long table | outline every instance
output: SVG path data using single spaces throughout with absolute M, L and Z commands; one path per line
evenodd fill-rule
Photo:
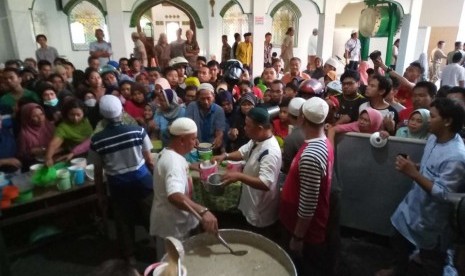
M 68 190 L 59 192 L 55 186 L 45 188 L 39 187 L 35 187 L 33 191 L 34 197 L 29 201 L 22 203 L 14 203 L 8 208 L 1 210 L 0 215 L 0 265 L 2 268 L 2 275 L 11 275 L 8 265 L 8 255 L 10 254 L 4 243 L 4 236 L 3 234 L 4 228 L 10 226 L 36 218 L 59 213 L 80 206 L 88 204 L 97 203 L 103 218 L 104 225 L 106 228 L 106 208 L 104 199 L 105 195 L 101 188 L 97 187 L 93 182 L 87 181 L 83 185 L 75 186 Z

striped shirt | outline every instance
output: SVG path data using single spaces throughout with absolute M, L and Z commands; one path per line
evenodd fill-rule
M 320 190 L 320 185 L 323 177 L 326 175 L 328 163 L 328 150 L 325 139 L 317 139 L 310 141 L 302 154 L 299 164 L 300 190 L 298 209 L 298 216 L 301 218 L 312 218 L 317 207 Z
M 91 149 L 96 152 L 102 157 L 103 165 L 107 175 L 118 175 L 136 171 L 146 163 L 143 155 L 143 151 L 149 151 L 152 147 L 151 141 L 143 128 L 138 126 L 130 125 L 109 125 L 103 130 L 93 135 L 91 139 Z

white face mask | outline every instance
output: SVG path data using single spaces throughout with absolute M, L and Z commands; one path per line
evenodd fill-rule
M 89 107 L 94 107 L 96 105 L 97 101 L 98 100 L 94 99 L 90 98 L 92 99 L 88 99 L 84 101 L 84 104 Z

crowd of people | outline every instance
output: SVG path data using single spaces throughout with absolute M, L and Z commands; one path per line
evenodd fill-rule
M 142 223 L 156 240 L 157 253 L 160 257 L 164 252 L 162 239 L 171 236 L 185 240 L 199 224 L 191 210 L 195 210 L 202 218 L 200 224 L 206 232 L 215 234 L 218 230 L 218 219 L 210 210 L 192 199 L 193 185 L 189 170 L 199 170 L 199 163 L 192 156 L 198 143 L 211 143 L 214 155 L 213 161 L 245 161 L 243 172 L 227 172 L 222 176 L 226 185 L 240 181 L 243 186 L 238 208 L 243 216 L 242 226 L 278 242 L 301 261 L 298 268 L 302 275 L 336 275 L 339 249 L 338 222 L 340 192 L 332 187 L 336 133 L 354 132 L 369 133 L 380 132 L 383 137 L 394 136 L 427 141 L 423 157 L 418 166 L 407 156 L 397 156 L 396 168 L 414 181 L 413 187 L 392 216 L 392 223 L 396 230 L 392 247 L 399 251 L 390 269 L 380 271 L 378 275 L 405 275 L 411 254 L 416 248 L 418 253 L 412 260 L 420 267 L 416 275 L 442 275 L 447 250 L 454 249 L 446 194 L 465 191 L 465 150 L 464 143 L 465 95 L 464 80 L 440 88 L 424 77 L 425 66 L 414 60 L 401 75 L 392 69 L 395 63 L 385 64 L 380 56 L 371 56 L 375 68 L 368 68 L 367 61 L 361 61 L 359 41 L 355 30 L 346 46 L 346 69 L 339 78 L 336 72 L 340 62 L 333 57 L 325 61 L 318 57 L 311 60 L 304 72 L 301 58 L 292 55 L 294 29 L 290 27 L 283 42 L 281 56 L 271 52 L 271 33 L 265 35 L 264 68 L 256 78 L 250 76 L 253 55 L 252 34 L 235 35 L 235 42 L 231 47 L 224 35 L 220 61 L 199 56 L 200 49 L 192 30 L 186 31 L 186 40 L 182 39 L 182 29 L 178 30 L 176 40 L 169 44 L 164 33 L 152 50 L 147 49 L 140 34 L 133 33 L 134 53 L 131 58 L 122 57 L 116 63 L 109 43 L 105 41 L 103 31 L 95 30 L 96 42 L 91 43 L 87 67 L 84 71 L 76 69 L 71 61 L 60 58 L 56 49 L 48 45 L 45 35 L 37 35 L 36 60 L 30 57 L 24 61 L 10 60 L 0 72 L 0 171 L 11 172 L 41 161 L 49 167 L 59 161 L 68 161 L 77 156 L 87 156 L 95 166 L 95 182 L 101 183 L 105 173 L 123 256 L 134 261 L 133 224 Z M 454 65 L 463 60 L 462 51 L 458 48 L 450 56 Z M 156 163 L 150 155 L 154 145 L 159 153 Z M 455 256 L 463 258 L 459 249 Z M 154 64 L 148 52 L 153 53 Z

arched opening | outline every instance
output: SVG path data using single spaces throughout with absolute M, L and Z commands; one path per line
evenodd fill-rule
M 250 24 L 248 15 L 244 13 L 242 7 L 235 1 L 232 0 L 226 4 L 220 12 L 220 16 L 222 16 L 222 33 L 233 39 L 230 41 L 234 41 L 233 37 L 235 33 L 243 34 L 249 31 L 249 26 Z

